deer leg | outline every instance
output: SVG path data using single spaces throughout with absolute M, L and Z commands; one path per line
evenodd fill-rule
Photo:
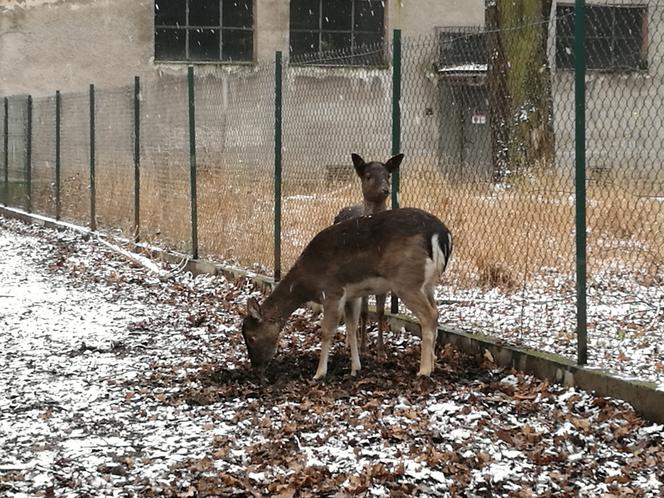
M 346 321 L 347 318 L 351 312 L 352 308 L 352 301 L 347 301 L 344 306 L 344 323 L 345 325 Z M 345 336 L 344 342 L 346 349 L 350 349 L 350 338 L 347 332 Z M 347 329 L 347 324 L 346 326 L 346 331 Z
M 375 295 L 376 303 L 376 307 L 378 327 L 377 352 L 378 356 L 385 357 L 385 351 L 383 335 L 385 321 L 385 309 L 386 295 L 385 294 L 381 295 Z
M 368 297 L 362 297 L 361 300 L 360 323 L 360 347 L 362 352 L 365 353 L 367 348 L 367 332 L 368 310 Z
M 433 286 L 426 291 L 429 302 L 437 314 L 435 314 L 436 319 L 434 325 L 434 340 L 433 344 L 434 350 L 434 363 L 435 361 L 435 349 L 437 345 L 438 325 L 438 316 L 439 316 L 437 304 L 435 299 Z
M 437 331 L 436 327 L 438 312 L 436 307 L 432 305 L 428 293 L 425 289 L 419 289 L 414 292 L 400 292 L 398 294 L 407 308 L 411 310 L 417 317 L 421 327 L 421 340 L 422 338 L 420 368 L 417 376 L 429 376 L 433 371 L 435 364 L 435 359 L 434 344 L 436 339 Z
M 351 375 L 355 376 L 357 372 L 361 369 L 361 366 L 358 349 L 357 332 L 359 318 L 361 306 L 361 300 L 357 299 L 347 301 L 345 308 L 345 320 L 346 336 L 349 340 L 351 353 Z
M 318 380 L 326 376 L 327 370 L 328 360 L 332 339 L 339 323 L 340 316 L 339 299 L 326 301 L 324 304 L 324 314 L 321 326 L 321 349 L 318 367 L 313 380 Z

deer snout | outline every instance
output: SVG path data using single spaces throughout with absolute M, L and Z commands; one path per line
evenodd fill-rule
M 383 195 L 387 197 L 388 196 L 390 195 L 390 189 L 386 187 L 385 186 L 382 190 Z

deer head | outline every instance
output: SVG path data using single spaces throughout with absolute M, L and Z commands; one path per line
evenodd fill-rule
M 259 303 L 253 298 L 249 298 L 247 302 L 247 311 L 242 324 L 242 334 L 246 344 L 251 364 L 254 369 L 262 375 L 267 365 L 276 352 L 281 325 L 278 322 L 265 319 Z
M 391 174 L 397 170 L 403 159 L 404 155 L 399 154 L 389 159 L 386 163 L 376 162 L 374 161 L 367 163 L 357 154 L 351 154 L 354 167 L 358 176 L 360 177 L 363 195 L 365 202 L 376 203 L 384 203 L 390 194 L 390 184 Z

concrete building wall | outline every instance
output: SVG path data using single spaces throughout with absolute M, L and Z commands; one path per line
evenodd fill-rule
M 81 0 L 69 1 L 48 0 L 10 1 L 0 5 L 0 64 L 3 69 L 0 79 L 0 94 L 30 93 L 36 96 L 52 92 L 56 89 L 64 91 L 79 91 L 92 82 L 107 86 L 116 86 L 128 84 L 133 75 L 145 76 L 156 69 L 149 64 L 152 56 L 153 23 L 151 18 L 152 2 L 148 0 Z
M 149 80 L 162 74 L 184 73 L 186 64 L 163 64 L 154 62 L 154 27 L 153 0 L 7 0 L 0 5 L 0 64 L 3 68 L 0 78 L 0 94 L 6 95 L 22 93 L 37 95 L 48 93 L 57 88 L 63 91 L 77 91 L 93 81 L 101 86 L 117 86 L 127 84 L 135 74 Z M 401 28 L 406 36 L 432 34 L 434 26 L 481 23 L 483 18 L 483 0 L 386 0 L 386 30 L 389 35 L 394 28 Z M 288 54 L 289 26 L 289 2 L 284 0 L 255 0 L 254 8 L 255 34 L 255 63 L 273 62 L 276 49 Z M 209 64 L 208 71 L 222 75 L 241 69 L 240 65 Z
M 391 28 L 401 28 L 405 36 L 420 36 L 424 34 L 431 34 L 436 27 L 449 26 L 484 25 L 484 0 L 387 0 Z
M 184 159 L 181 149 L 186 146 L 186 111 L 182 86 L 187 64 L 154 63 L 154 0 L 9 0 L 0 6 L 0 91 L 1 95 L 27 94 L 50 95 L 58 88 L 67 102 L 70 92 L 86 92 L 89 83 L 94 82 L 102 99 L 106 88 L 131 87 L 134 75 L 141 76 L 145 99 L 160 99 L 143 106 L 153 112 L 143 112 L 155 140 L 169 140 L 154 146 L 154 156 L 147 163 L 161 164 L 170 158 Z M 353 150 L 369 158 L 386 156 L 391 150 L 391 71 L 388 65 L 378 68 L 330 67 L 290 67 L 284 76 L 285 161 L 298 171 L 314 159 L 324 165 L 350 164 L 348 156 Z M 201 155 L 204 161 L 217 164 L 259 164 L 270 160 L 272 135 L 273 63 L 276 49 L 288 54 L 289 32 L 289 2 L 284 0 L 254 0 L 254 64 L 196 64 L 196 72 L 201 90 L 197 91 L 199 140 L 210 140 Z M 393 28 L 402 28 L 404 40 L 402 117 L 404 125 L 403 148 L 410 160 L 419 164 L 438 162 L 439 91 L 432 71 L 436 56 L 435 26 L 483 24 L 483 0 L 385 0 L 385 29 L 389 44 Z M 127 93 L 119 107 L 129 106 Z

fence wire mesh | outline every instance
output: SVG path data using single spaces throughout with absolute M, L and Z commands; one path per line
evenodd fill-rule
M 225 74 L 220 78 L 205 74 L 197 76 L 195 87 L 197 113 L 196 118 L 198 176 L 199 227 L 200 252 L 208 257 L 220 258 L 247 266 L 255 266 L 269 273 L 274 263 L 273 237 L 274 205 L 274 96 L 275 66 L 267 63 L 255 68 L 247 68 L 233 75 Z
M 404 39 L 401 52 L 401 150 L 406 154 L 400 169 L 400 205 L 424 208 L 440 217 L 456 236 L 453 261 L 438 292 L 442 324 L 468 331 L 493 335 L 510 342 L 573 356 L 576 352 L 575 166 L 574 47 L 575 12 L 569 3 L 555 4 L 549 13 L 518 2 L 488 2 L 486 26 L 438 28 L 434 35 Z M 623 362 L 621 340 L 638 343 L 656 359 L 658 346 L 647 335 L 663 329 L 664 189 L 661 103 L 664 9 L 654 0 L 637 5 L 594 1 L 587 6 L 587 181 L 589 336 L 591 358 Z M 330 224 L 341 208 L 362 202 L 362 192 L 349 155 L 354 152 L 369 160 L 387 161 L 394 141 L 392 50 L 382 44 L 352 51 L 304 54 L 283 61 L 282 270 L 287 271 L 313 235 Z M 270 274 L 274 269 L 274 162 L 275 64 L 265 62 L 231 71 L 197 67 L 195 79 L 199 242 L 202 256 L 255 267 Z M 180 75 L 163 74 L 141 84 L 141 144 L 140 234 L 143 239 L 191 252 L 189 124 L 187 79 Z M 133 126 L 132 87 L 97 91 L 97 221 L 103 230 L 118 229 L 129 236 L 133 219 Z M 89 224 L 89 94 L 62 94 L 62 215 L 66 220 Z M 33 198 L 35 210 L 49 214 L 53 209 L 53 97 L 35 98 L 33 116 Z M 26 207 L 26 96 L 8 98 L 9 205 Z
M 140 232 L 142 238 L 156 244 L 163 244 L 181 251 L 191 252 L 190 184 L 188 108 L 188 93 L 186 76 L 161 75 L 157 80 L 141 84 L 141 139 Z
M 8 106 L 7 113 L 8 117 L 7 130 L 7 144 L 8 164 L 7 166 L 9 182 L 6 189 L 7 193 L 7 204 L 17 206 L 25 209 L 28 205 L 27 194 L 27 172 L 26 165 L 27 157 L 26 153 L 27 135 L 27 96 L 8 97 Z
M 32 208 L 34 212 L 53 217 L 55 216 L 55 192 L 54 188 L 55 174 L 55 97 L 51 96 L 33 98 L 32 143 L 32 183 L 31 187 L 32 193 Z
M 664 73 L 664 6 L 659 0 L 634 4 L 603 2 L 587 6 L 587 116 L 586 120 L 588 188 L 587 197 L 588 223 L 588 309 L 590 332 L 597 342 L 638 341 L 644 354 L 656 353 L 661 346 L 651 339 L 656 332 L 664 329 L 664 290 L 664 179 L 662 167 L 664 148 L 662 141 L 663 120 L 661 110 Z M 557 64 L 564 74 L 574 56 L 567 35 L 575 26 L 575 19 L 564 6 L 558 6 L 560 37 Z M 629 360 L 621 347 L 607 349 L 606 355 L 615 365 Z M 661 354 L 655 367 L 662 371 Z
M 407 158 L 417 157 L 403 168 L 403 204 L 421 207 L 437 214 L 450 225 L 455 236 L 454 263 L 446 280 L 451 284 L 441 289 L 440 299 L 446 303 L 445 321 L 464 331 L 486 333 L 517 343 L 561 353 L 561 344 L 565 344 L 564 354 L 575 357 L 575 265 L 573 161 L 557 159 L 553 146 L 558 129 L 574 131 L 574 111 L 563 108 L 554 113 L 554 102 L 574 102 L 573 79 L 566 83 L 551 75 L 547 43 L 548 24 L 540 14 L 510 25 L 509 12 L 488 10 L 486 28 L 440 28 L 437 39 L 408 40 L 404 44 L 404 149 Z M 430 68 L 428 74 L 421 72 L 422 66 Z
M 95 90 L 95 153 L 96 207 L 97 225 L 100 229 L 108 231 L 112 230 L 117 231 L 126 238 L 131 238 L 133 234 L 134 154 L 134 132 L 133 128 L 134 118 L 133 85 L 119 88 Z
M 359 180 L 352 165 L 351 153 L 358 153 L 367 161 L 385 161 L 389 158 L 391 130 L 391 72 L 385 69 L 386 52 L 381 46 L 357 47 L 352 53 L 341 51 L 303 55 L 286 62 L 283 90 L 284 107 L 283 234 L 282 248 L 284 269 L 289 269 L 308 241 L 320 230 L 332 224 L 335 216 L 341 208 L 362 202 Z M 349 60 L 356 63 L 361 60 L 365 65 L 358 67 L 343 66 Z
M 84 225 L 90 225 L 90 185 L 89 181 L 90 161 L 90 106 L 89 93 L 85 92 L 61 94 L 61 182 L 60 186 L 61 216 L 63 220 Z

